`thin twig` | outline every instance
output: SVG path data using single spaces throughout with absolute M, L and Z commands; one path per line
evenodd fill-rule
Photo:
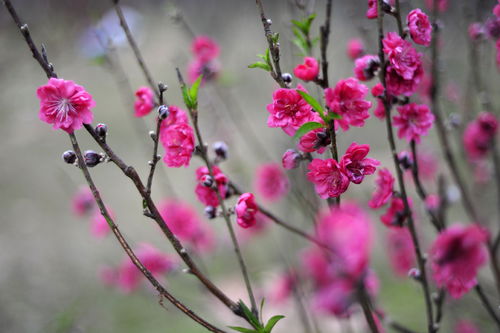
M 480 285 L 476 285 L 475 290 L 479 297 L 483 306 L 484 306 L 488 313 L 494 321 L 498 329 L 500 330 L 500 319 L 496 313 L 494 309 L 493 305 L 491 305 Z
M 365 318 L 372 333 L 379 333 L 379 331 L 376 323 L 374 317 L 374 315 L 370 306 L 369 295 L 368 297 L 367 292 L 364 286 L 364 282 L 363 280 L 358 288 L 358 300 L 362 308 Z

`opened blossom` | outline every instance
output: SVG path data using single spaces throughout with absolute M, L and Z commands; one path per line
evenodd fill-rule
M 493 113 L 486 112 L 482 112 L 475 120 L 468 124 L 464 132 L 463 139 L 464 146 L 467 154 L 470 159 L 473 160 L 479 159 L 485 157 L 492 147 L 493 141 L 498 131 L 498 121 Z
M 355 62 L 354 73 L 357 79 L 361 81 L 366 81 L 370 80 L 374 77 L 377 70 L 379 69 L 380 65 L 379 57 L 375 55 L 366 55 L 356 59 Z
M 194 83 L 200 75 L 203 75 L 202 79 L 202 83 L 213 81 L 218 77 L 221 69 L 221 65 L 216 59 L 208 61 L 203 60 L 199 59 L 193 59 L 188 65 L 187 73 L 188 75 L 188 80 L 190 83 Z
M 50 78 L 47 84 L 39 87 L 37 90 L 37 95 L 40 101 L 39 119 L 49 124 L 52 124 L 54 129 L 62 129 L 68 133 L 72 133 L 76 130 L 81 128 L 85 124 L 91 124 L 93 119 L 93 114 L 91 110 L 95 105 L 91 95 L 81 86 L 69 80 Z
M 364 51 L 364 47 L 363 42 L 359 39 L 350 39 L 347 45 L 347 53 L 348 57 L 352 60 L 354 60 L 363 55 Z
M 195 148 L 194 131 L 188 123 L 178 123 L 165 128 L 160 133 L 160 140 L 165 150 L 164 162 L 170 167 L 174 167 L 189 166 L 190 161 Z
M 346 191 L 349 185 L 349 179 L 342 169 L 338 162 L 333 159 L 328 159 L 324 160 L 318 159 L 313 159 L 313 160 L 308 167 L 307 179 L 313 183 L 316 191 L 321 198 L 325 199 L 339 196 Z
M 377 187 L 375 192 L 374 192 L 370 201 L 369 202 L 369 206 L 374 209 L 379 208 L 386 204 L 390 199 L 392 197 L 394 184 L 395 180 L 391 173 L 388 169 L 384 168 L 379 170 L 377 176 L 378 176 L 375 182 Z
M 217 207 L 219 204 L 219 202 L 216 190 L 212 187 L 207 187 L 202 183 L 205 178 L 209 175 L 209 171 L 207 167 L 199 167 L 196 171 L 196 177 L 198 182 L 195 189 L 195 193 L 198 199 L 202 203 L 207 206 Z M 213 165 L 212 169 L 213 173 L 213 179 L 215 183 L 215 187 L 217 188 L 222 199 L 225 199 L 228 195 L 228 185 L 229 179 L 222 172 L 219 167 Z
M 319 73 L 319 66 L 318 62 L 315 58 L 311 57 L 305 57 L 304 59 L 304 63 L 302 64 L 297 65 L 294 69 L 294 75 L 298 78 L 304 81 L 311 81 L 315 79 L 318 75 Z
M 205 253 L 212 250 L 214 246 L 214 235 L 212 231 L 199 216 L 195 208 L 186 202 L 175 199 L 167 199 L 159 204 L 159 212 L 172 233 L 181 240 L 191 245 L 198 253 Z
M 431 41 L 432 30 L 432 26 L 428 17 L 428 16 L 419 9 L 414 9 L 408 14 L 407 18 L 407 22 L 411 38 L 412 38 L 415 43 L 420 45 L 429 46 Z
M 376 160 L 371 158 L 366 158 L 370 150 L 370 145 L 359 145 L 354 141 L 347 149 L 345 154 L 341 157 L 340 165 L 351 182 L 355 184 L 359 184 L 364 180 L 364 176 L 373 174 L 380 162 Z
M 397 275 L 403 277 L 407 276 L 408 273 L 411 268 L 415 267 L 416 263 L 416 257 L 412 238 L 410 232 L 406 226 L 401 228 L 389 228 L 386 239 L 387 243 L 387 250 L 391 266 Z
M 404 202 L 402 198 L 396 196 L 392 196 L 390 205 L 387 210 L 385 214 L 380 217 L 380 219 L 386 226 L 391 227 L 399 227 L 403 226 L 405 222 L 409 215 L 405 212 L 405 207 Z M 407 198 L 411 210 L 412 203 L 411 198 Z
M 198 59 L 205 61 L 209 61 L 214 59 L 218 57 L 220 50 L 219 46 L 216 41 L 207 36 L 197 36 L 193 41 L 191 46 L 191 50 L 194 56 Z
M 163 120 L 162 119 L 160 133 L 164 131 L 167 127 L 174 124 L 185 123 L 189 123 L 188 117 L 186 111 L 177 106 L 171 104 L 168 108 L 169 113 L 167 118 Z
M 297 147 L 300 151 L 308 153 L 315 152 L 322 154 L 325 150 L 327 146 L 331 143 L 331 139 L 328 131 L 324 128 L 320 128 L 308 132 L 300 138 Z
M 264 198 L 269 201 L 275 201 L 280 199 L 289 192 L 289 183 L 288 179 L 286 175 L 282 169 L 279 164 L 273 163 L 260 165 L 256 170 L 255 187 L 258 193 Z
M 378 17 L 378 5 L 377 0 L 368 0 L 368 9 L 366 13 L 366 17 L 369 19 L 374 19 Z M 394 4 L 394 0 L 383 0 L 383 2 L 382 7 L 384 11 L 386 11 L 391 8 L 389 7 Z
M 423 104 L 410 103 L 397 108 L 399 114 L 393 117 L 393 125 L 398 128 L 398 137 L 402 139 L 405 138 L 409 143 L 413 140 L 419 144 L 421 140 L 421 136 L 426 136 L 434 121 L 434 116 L 427 105 Z
M 466 227 L 458 225 L 454 225 L 441 232 L 433 244 L 430 253 L 433 277 L 439 287 L 444 287 L 452 297 L 456 299 L 460 298 L 477 284 L 477 275 L 480 268 L 487 262 L 488 255 L 486 244 L 488 237 L 488 233 L 483 229 L 476 225 Z
M 364 126 L 366 119 L 370 117 L 368 111 L 373 104 L 365 99 L 368 89 L 365 85 L 359 83 L 359 81 L 355 78 L 349 78 L 344 80 L 340 80 L 334 88 L 329 88 L 325 89 L 325 98 L 327 106 L 329 107 L 331 111 L 341 116 L 341 119 L 336 120 L 343 130 L 348 130 L 350 125 L 359 127 Z
M 388 59 L 393 69 L 402 77 L 406 80 L 410 80 L 414 77 L 417 70 L 421 65 L 421 54 L 417 52 L 411 43 L 402 39 L 396 32 L 389 32 L 383 40 L 384 52 L 388 57 Z
M 239 198 L 236 205 L 235 210 L 237 219 L 237 223 L 243 228 L 247 228 L 251 227 L 256 224 L 256 216 L 259 210 L 253 194 L 251 193 L 243 193 Z
M 152 90 L 148 87 L 140 87 L 135 93 L 136 99 L 134 103 L 135 117 L 142 117 L 150 113 L 154 107 L 154 94 Z
M 414 70 L 414 75 L 411 79 L 406 79 L 402 76 L 399 73 L 392 65 L 387 66 L 386 71 L 386 81 L 387 93 L 393 96 L 403 95 L 406 96 L 410 96 L 415 93 L 423 79 L 424 73 L 422 63 Z
M 317 121 L 321 118 L 313 111 L 311 107 L 300 95 L 295 89 L 278 88 L 273 94 L 273 102 L 267 105 L 267 109 L 270 114 L 267 121 L 267 125 L 270 127 L 280 127 L 284 132 L 290 136 L 294 135 L 297 129 L 301 127 L 305 122 Z M 298 85 L 298 89 L 305 91 L 305 89 L 300 85 Z

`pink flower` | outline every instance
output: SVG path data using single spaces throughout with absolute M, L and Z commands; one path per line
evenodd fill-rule
M 375 55 L 366 55 L 356 59 L 355 62 L 354 73 L 357 79 L 361 81 L 367 81 L 372 79 L 380 66 L 379 57 Z
M 488 152 L 491 148 L 494 139 L 498 130 L 498 121 L 492 113 L 484 112 L 479 115 L 477 119 L 470 123 L 469 123 L 464 132 L 463 141 L 465 149 L 470 159 L 479 159 L 485 157 Z
M 350 59 L 354 60 L 361 56 L 364 52 L 364 47 L 363 42 L 359 39 L 350 39 L 347 45 L 347 54 Z
M 471 322 L 467 320 L 462 319 L 458 321 L 455 326 L 454 333 L 480 333 L 479 329 Z
M 491 17 L 486 21 L 485 25 L 485 29 L 489 37 L 493 40 L 498 40 L 500 37 L 500 18 L 495 16 L 496 17 Z
M 378 177 L 376 180 L 377 189 L 373 194 L 372 198 L 369 202 L 369 206 L 374 209 L 380 208 L 387 203 L 392 196 L 393 192 L 393 188 L 395 180 L 394 178 L 388 169 L 385 168 L 378 171 Z
M 430 251 L 433 275 L 433 277 L 439 287 L 445 287 L 452 297 L 456 299 L 461 297 L 477 284 L 476 277 L 479 269 L 486 263 L 488 255 L 485 244 L 488 238 L 487 232 L 476 225 L 465 227 L 459 225 L 455 225 L 448 228 L 441 233 L 434 242 Z
M 366 13 L 366 17 L 369 19 L 374 19 L 378 17 L 378 5 L 377 0 L 368 0 L 368 9 Z
M 359 83 L 357 79 L 353 78 L 349 78 L 344 80 L 340 80 L 337 84 L 334 89 L 330 88 L 325 89 L 325 97 L 326 103 L 331 110 L 333 112 L 343 117 L 336 121 L 341 126 L 343 130 L 349 129 L 349 126 L 355 126 L 360 127 L 364 126 L 365 120 L 370 117 L 368 111 L 372 105 L 372 103 L 364 99 L 369 89 L 364 85 Z
M 300 154 L 296 151 L 292 149 L 289 149 L 283 154 L 282 159 L 282 165 L 284 169 L 289 170 L 297 168 L 301 160 L 301 158 Z
M 176 265 L 174 259 L 158 250 L 151 245 L 147 244 L 141 244 L 135 252 L 138 258 L 143 264 L 156 278 L 160 278 L 162 275 L 172 271 Z M 118 285 L 124 292 L 128 293 L 133 291 L 138 288 L 140 281 L 143 276 L 142 274 L 128 256 L 126 256 L 118 269 Z
M 161 126 L 160 133 L 162 133 L 165 129 L 167 127 L 171 125 L 182 123 L 189 123 L 188 117 L 186 111 L 185 111 L 179 107 L 174 105 L 170 105 L 168 111 L 169 109 L 169 113 L 168 117 L 161 122 Z
M 387 249 L 391 265 L 396 274 L 402 277 L 407 275 L 409 270 L 415 266 L 416 262 L 416 258 L 412 238 L 409 230 L 405 227 L 401 228 L 389 228 L 387 236 Z
M 352 183 L 356 184 L 360 184 L 363 180 L 365 175 L 370 175 L 374 173 L 376 169 L 380 162 L 374 159 L 366 158 L 368 154 L 370 149 L 370 145 L 358 145 L 355 141 L 347 148 L 345 155 L 341 159 L 340 164 L 341 168 L 347 176 Z
M 391 227 L 399 227 L 403 226 L 408 216 L 405 212 L 404 206 L 404 202 L 402 198 L 394 196 L 392 196 L 391 203 L 385 214 L 381 216 L 381 220 L 386 226 Z M 408 202 L 411 208 L 412 203 L 411 198 L 408 198 Z
M 206 61 L 199 59 L 193 59 L 188 65 L 188 82 L 193 83 L 197 80 L 200 75 L 203 75 L 202 83 L 213 81 L 218 78 L 221 68 L 220 63 L 216 60 Z
M 385 119 L 386 114 L 384 102 L 380 99 L 378 99 L 377 102 L 377 107 L 373 110 L 374 116 L 378 118 L 379 119 Z
M 214 59 L 218 57 L 220 50 L 218 44 L 214 40 L 207 36 L 197 36 L 193 41 L 191 47 L 192 52 L 194 56 L 202 61 L 206 62 Z
M 346 191 L 349 185 L 349 179 L 344 172 L 339 164 L 333 159 L 328 159 L 324 160 L 318 159 L 313 159 L 313 160 L 308 167 L 307 179 L 313 183 L 316 191 L 321 198 L 324 199 L 331 197 L 337 197 Z
M 311 57 L 305 57 L 304 59 L 304 63 L 300 64 L 295 67 L 294 72 L 295 76 L 300 79 L 306 81 L 311 81 L 315 79 L 318 75 L 319 73 L 319 66 L 318 62 L 315 58 Z
M 258 212 L 258 207 L 253 194 L 251 193 L 245 193 L 240 196 L 236 205 L 235 210 L 237 218 L 237 222 L 241 227 L 246 228 L 251 227 L 256 224 L 256 215 Z
M 193 130 L 189 124 L 185 123 L 179 123 L 166 127 L 160 134 L 160 139 L 165 151 L 164 162 L 170 167 L 175 167 L 188 166 L 192 156 L 195 147 Z
M 256 171 L 255 186 L 258 192 L 262 197 L 271 202 L 278 200 L 288 193 L 289 189 L 289 182 L 287 177 L 281 168 L 279 164 L 271 163 L 259 166 Z
M 93 117 L 91 110 L 95 105 L 91 95 L 82 87 L 69 80 L 50 78 L 47 84 L 39 87 L 37 90 L 37 95 L 40 100 L 40 105 L 39 118 L 43 121 L 49 124 L 53 124 L 53 129 L 61 129 L 69 133 L 81 128 L 84 124 L 88 124 L 92 123 Z
M 209 175 L 208 167 L 199 167 L 196 171 L 196 175 L 198 182 L 195 189 L 195 192 L 199 201 L 203 203 L 204 205 L 209 206 L 217 207 L 219 203 L 218 197 L 216 192 L 213 188 L 205 186 L 201 183 L 204 178 Z M 215 183 L 223 200 L 228 196 L 228 179 L 217 166 L 213 166 L 212 169 Z
M 295 273 L 291 272 L 283 272 L 273 281 L 273 285 L 269 295 L 268 294 L 268 299 L 274 304 L 278 304 L 283 302 L 291 296 L 296 286 L 297 281 L 297 277 Z
M 72 199 L 72 210 L 75 215 L 81 217 L 89 214 L 96 206 L 94 198 L 92 193 L 88 186 L 81 186 L 78 190 L 74 195 Z
M 493 13 L 496 17 L 500 18 L 500 4 L 498 4 L 494 7 L 493 12 Z
M 306 122 L 317 121 L 320 117 L 314 112 L 313 112 L 311 107 L 299 94 L 295 89 L 279 88 L 273 94 L 273 103 L 267 105 L 267 109 L 270 114 L 268 118 L 267 125 L 270 127 L 278 127 L 282 128 L 284 132 L 290 136 L 293 136 L 298 128 Z M 305 91 L 305 89 L 300 85 L 298 85 L 298 89 Z
M 426 197 L 425 202 L 425 206 L 427 210 L 436 212 L 439 208 L 441 204 L 441 198 L 436 194 L 430 194 Z
M 434 1 L 437 1 L 438 11 L 443 12 L 447 10 L 448 6 L 448 0 L 425 0 L 425 3 L 428 9 L 432 11 L 434 7 Z
M 92 236 L 96 238 L 103 238 L 108 235 L 111 230 L 105 218 L 101 215 L 100 211 L 96 209 L 91 219 L 90 231 Z M 107 210 L 110 217 L 114 219 L 114 214 L 108 207 Z
M 389 65 L 386 70 L 386 77 L 387 93 L 393 96 L 403 95 L 407 96 L 411 96 L 417 89 L 422 80 L 424 73 L 423 69 L 421 64 L 415 69 L 414 76 L 410 79 L 406 79 L 400 75 L 392 65 Z
M 420 149 L 417 155 L 417 159 L 419 175 L 421 179 L 429 181 L 434 181 L 436 177 L 436 174 L 439 168 L 439 162 L 436 157 L 431 151 Z
M 475 23 L 470 24 L 468 30 L 469 38 L 470 36 L 471 40 L 476 41 L 484 37 L 485 33 L 485 30 L 483 24 L 479 22 L 475 22 Z
M 419 144 L 421 140 L 420 136 L 427 135 L 434 121 L 434 116 L 427 105 L 419 105 L 415 103 L 411 103 L 397 108 L 399 115 L 395 115 L 393 118 L 393 125 L 398 128 L 398 137 L 402 139 L 404 138 L 410 143 L 413 139 Z
M 382 96 L 384 92 L 384 88 L 382 84 L 380 83 L 378 83 L 372 87 L 371 92 L 374 97 L 378 97 Z
M 389 32 L 383 40 L 384 52 L 388 55 L 388 59 L 393 69 L 405 80 L 410 80 L 414 78 L 416 72 L 422 64 L 421 61 L 421 55 L 414 48 L 410 42 L 403 40 L 396 32 Z
M 174 199 L 166 199 L 160 204 L 159 209 L 161 215 L 167 225 L 174 235 L 181 240 L 189 243 L 194 246 L 194 249 L 200 253 L 210 252 L 214 246 L 214 236 L 212 230 L 201 220 L 196 211 L 191 205 L 186 202 Z
M 298 149 L 303 152 L 316 152 L 320 154 L 324 152 L 326 148 L 331 142 L 330 136 L 326 129 L 320 128 L 308 132 L 299 139 L 299 143 L 297 145 Z
M 407 18 L 407 22 L 409 29 L 410 35 L 414 42 L 420 45 L 429 46 L 431 41 L 432 30 L 432 26 L 428 17 L 428 16 L 419 9 L 414 9 L 408 14 Z
M 135 93 L 136 99 L 134 103 L 135 117 L 141 117 L 145 116 L 150 113 L 154 106 L 154 94 L 152 90 L 148 87 L 140 87 Z

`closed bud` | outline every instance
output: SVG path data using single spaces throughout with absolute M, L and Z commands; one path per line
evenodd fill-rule
M 214 183 L 214 182 L 213 178 L 209 175 L 205 175 L 201 177 L 200 181 L 203 186 L 208 187 L 212 187 Z
M 228 155 L 228 147 L 225 142 L 220 141 L 213 143 L 213 149 L 217 157 L 223 160 L 227 159 Z
M 84 159 L 86 166 L 91 167 L 93 167 L 97 165 L 101 162 L 101 158 L 102 156 L 94 151 L 89 150 L 84 152 Z
M 108 129 L 107 125 L 102 123 L 100 123 L 96 125 L 95 130 L 96 134 L 102 139 L 103 139 L 106 137 Z
M 204 212 L 205 216 L 209 219 L 214 219 L 216 216 L 216 208 L 212 206 L 206 206 L 204 210 Z
M 272 20 L 270 19 L 268 19 L 266 20 L 267 24 L 272 25 Z
M 62 158 L 66 163 L 71 164 L 75 163 L 77 157 L 74 151 L 70 150 L 67 151 L 66 151 L 62 154 Z
M 168 106 L 164 105 L 160 105 L 158 109 L 158 113 L 159 119 L 163 120 L 167 118 L 169 114 L 169 110 Z
M 165 84 L 160 82 L 158 85 L 158 88 L 160 92 L 165 92 L 168 88 L 169 87 Z
M 412 168 L 413 164 L 413 160 L 409 152 L 405 151 L 403 151 L 398 154 L 398 159 L 399 163 L 404 170 L 407 170 Z
M 411 268 L 408 272 L 408 276 L 418 281 L 420 281 L 421 277 L 421 273 L 419 269 L 417 268 Z
M 293 78 L 291 74 L 289 73 L 283 73 L 282 76 L 283 81 L 287 84 L 290 84 L 292 82 Z

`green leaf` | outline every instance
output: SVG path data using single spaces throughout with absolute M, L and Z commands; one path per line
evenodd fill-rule
M 263 322 L 263 318 L 262 317 L 263 313 L 263 309 L 265 301 L 265 298 L 262 298 L 260 305 L 260 309 L 259 313 L 260 317 L 260 322 L 264 323 Z
M 301 54 L 299 55 L 304 56 L 308 54 L 308 50 L 307 43 L 305 43 L 301 40 L 297 38 L 295 39 L 292 40 L 292 41 L 299 49 L 301 53 Z
M 311 105 L 314 110 L 319 113 L 322 118 L 324 118 L 324 110 L 320 103 L 310 95 L 302 90 L 296 89 L 296 90 L 309 105 Z
M 265 55 L 265 59 L 268 65 L 272 68 L 270 53 L 270 49 L 268 48 L 267 47 Z
M 274 33 L 271 37 L 272 40 L 274 44 L 278 43 L 280 35 L 278 34 L 280 33 Z
M 246 318 L 249 320 L 253 327 L 257 329 L 262 328 L 262 326 L 258 319 L 253 313 L 246 305 L 241 299 L 239 302 L 239 305 L 243 312 Z
M 246 333 L 255 333 L 258 331 L 255 331 L 255 330 L 242 327 L 234 326 L 228 326 L 229 328 L 239 332 Z
M 309 132 L 316 129 L 325 127 L 326 126 L 318 122 L 306 122 L 308 123 L 304 123 L 296 132 L 294 136 L 294 139 L 298 139 Z
M 342 116 L 336 113 L 330 111 L 330 112 L 327 113 L 326 118 L 327 121 L 330 121 L 334 119 L 342 119 Z
M 276 315 L 269 319 L 269 320 L 266 325 L 264 330 L 265 330 L 266 333 L 271 333 L 271 332 L 273 328 L 277 323 L 280 320 L 286 317 L 282 315 Z
M 259 61 L 259 62 L 254 63 L 250 65 L 248 65 L 248 68 L 260 68 L 266 71 L 271 71 L 271 67 L 266 63 L 262 62 Z
M 189 90 L 189 96 L 191 100 L 193 109 L 196 109 L 198 104 L 198 94 L 199 88 L 203 78 L 203 75 L 199 75 L 198 77 Z
M 292 20 L 291 22 L 298 28 L 299 28 L 302 33 L 306 36 L 309 34 L 311 25 L 313 21 L 316 16 L 316 14 L 311 14 L 311 15 L 307 17 L 302 20 Z
M 185 85 L 182 86 L 182 91 L 184 102 L 187 108 L 190 109 L 191 109 L 193 104 L 192 103 L 188 89 L 189 88 Z

